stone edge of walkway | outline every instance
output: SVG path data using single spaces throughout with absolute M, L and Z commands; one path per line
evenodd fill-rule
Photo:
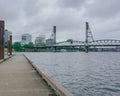
M 39 74 L 45 81 L 48 85 L 49 86 L 54 90 L 57 95 L 58 96 L 73 96 L 73 94 L 72 94 L 66 89 L 59 84 L 54 80 L 42 69 L 35 64 L 30 60 L 29 59 L 27 56 L 24 55 L 26 54 L 23 54 L 30 64 L 34 67 L 32 68 L 36 68 L 35 69 Z
M 6 58 L 0 60 L 0 64 L 6 61 L 7 60 L 8 60 L 14 56 L 16 55 L 14 54 Z

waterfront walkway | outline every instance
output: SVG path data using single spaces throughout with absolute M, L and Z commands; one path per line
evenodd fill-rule
M 51 94 L 55 94 L 54 93 L 47 85 L 44 81 L 34 69 L 30 63 L 29 65 L 29 63 L 26 59 L 22 54 L 18 54 L 16 55 L 2 63 L 0 63 L 0 96 L 56 96 Z

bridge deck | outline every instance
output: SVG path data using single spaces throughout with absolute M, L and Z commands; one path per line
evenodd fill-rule
M 53 94 L 53 92 L 42 79 L 38 74 L 28 62 L 22 54 L 17 54 L 17 55 L 2 63 L 0 63 L 0 96 L 53 96 L 48 94 Z

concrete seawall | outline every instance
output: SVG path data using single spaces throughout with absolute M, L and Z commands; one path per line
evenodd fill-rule
M 31 65 L 32 63 L 32 65 L 37 71 L 41 76 L 47 83 L 55 92 L 57 96 L 74 96 L 64 88 L 61 86 L 54 80 L 42 69 L 36 64 L 32 62 L 30 62 L 32 61 L 28 59 L 30 58 L 28 58 L 24 55 L 29 62 Z

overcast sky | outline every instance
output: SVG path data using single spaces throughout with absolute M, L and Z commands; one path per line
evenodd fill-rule
M 62 41 L 68 39 L 83 41 L 85 40 L 85 22 L 88 21 L 93 35 L 95 40 L 96 39 L 120 39 L 120 0 L 0 0 L 0 20 L 5 20 L 5 28 L 12 32 L 13 34 L 13 41 L 20 41 L 21 39 L 21 34 L 28 33 L 32 35 L 33 39 L 34 40 L 36 36 L 41 35 L 46 35 L 46 38 L 49 38 L 52 32 L 53 26 L 54 25 L 58 26 L 57 27 L 57 41 Z

